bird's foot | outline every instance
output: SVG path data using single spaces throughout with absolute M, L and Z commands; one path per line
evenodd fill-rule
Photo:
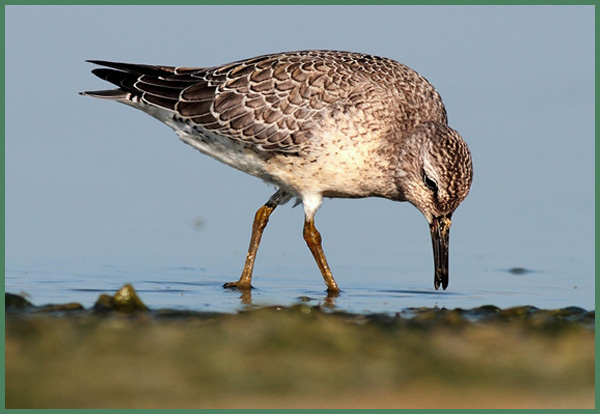
M 335 289 L 328 288 L 326 291 L 327 293 L 327 297 L 330 298 L 336 298 L 340 295 L 341 291 L 339 288 Z
M 250 283 L 245 283 L 238 281 L 234 282 L 229 282 L 224 284 L 222 288 L 231 289 L 237 289 L 241 291 L 248 291 L 252 289 L 254 289 L 253 288 Z

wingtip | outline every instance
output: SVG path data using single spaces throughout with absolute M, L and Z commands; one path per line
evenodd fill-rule
M 100 65 L 104 65 L 106 63 L 112 63 L 107 61 L 95 59 L 86 59 L 85 62 Z
M 86 60 L 86 62 L 128 73 L 139 75 L 151 75 L 160 76 L 173 74 L 175 70 L 175 67 L 169 66 L 165 66 L 141 64 L 137 64 L 102 60 L 90 59 L 91 60 Z M 100 70 L 103 68 L 97 68 L 96 70 Z
M 116 100 L 124 99 L 128 94 L 128 92 L 118 89 L 112 89 L 110 90 L 86 91 L 79 92 L 79 95 L 86 96 L 103 99 Z
M 122 70 L 126 70 L 133 65 L 126 63 L 110 61 L 95 59 L 86 59 L 85 62 L 100 66 L 116 69 Z
M 86 63 L 90 63 L 95 65 L 99 65 L 103 66 L 103 61 L 94 59 L 86 59 L 85 61 Z

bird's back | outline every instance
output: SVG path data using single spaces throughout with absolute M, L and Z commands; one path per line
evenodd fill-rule
M 122 101 L 145 111 L 176 128 L 181 125 L 200 135 L 204 133 L 216 134 L 246 145 L 251 149 L 261 152 L 294 153 L 314 136 L 308 125 L 315 125 L 327 118 L 351 111 L 359 111 L 394 129 L 400 136 L 422 121 L 434 121 L 446 123 L 446 113 L 439 94 L 425 78 L 406 66 L 390 59 L 356 53 L 329 51 L 301 51 L 267 55 L 210 68 L 195 68 L 141 65 L 100 61 L 91 61 L 106 67 L 92 71 L 99 77 L 116 85 L 118 89 L 90 92 L 85 94 Z

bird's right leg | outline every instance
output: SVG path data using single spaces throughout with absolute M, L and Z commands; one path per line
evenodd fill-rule
M 255 259 L 262 236 L 264 230 L 268 222 L 269 217 L 276 207 L 280 204 L 285 203 L 291 199 L 291 195 L 279 189 L 269 200 L 267 203 L 258 209 L 255 215 L 249 247 L 243 271 L 240 279 L 236 282 L 225 283 L 222 287 L 229 288 L 236 288 L 240 290 L 248 290 L 252 288 L 251 281 Z
M 334 279 L 326 259 L 322 246 L 322 241 L 321 236 L 314 224 L 314 216 L 322 202 L 322 195 L 318 194 L 304 194 L 302 201 L 304 206 L 305 218 L 303 233 L 304 238 L 320 269 L 330 295 L 334 297 L 338 295 L 340 290 Z

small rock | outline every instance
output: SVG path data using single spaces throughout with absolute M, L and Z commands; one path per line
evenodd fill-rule
M 116 310 L 121 312 L 125 312 L 129 313 L 137 311 L 148 311 L 148 309 L 145 305 L 141 300 L 135 291 L 132 285 L 126 284 L 114 295 L 113 300 Z
M 16 309 L 21 308 L 32 307 L 33 305 L 23 297 L 19 295 L 9 293 L 5 293 L 5 309 Z
M 110 296 L 106 294 L 101 294 L 94 305 L 94 310 L 98 312 L 105 313 L 116 311 L 125 313 L 142 312 L 148 311 L 147 307 L 141 300 L 135 291 L 132 285 L 126 283 L 120 290 L 116 292 L 114 296 Z
M 105 294 L 101 294 L 98 298 L 96 302 L 93 307 L 94 310 L 101 313 L 106 313 L 110 312 L 114 310 L 113 299 L 110 295 Z

